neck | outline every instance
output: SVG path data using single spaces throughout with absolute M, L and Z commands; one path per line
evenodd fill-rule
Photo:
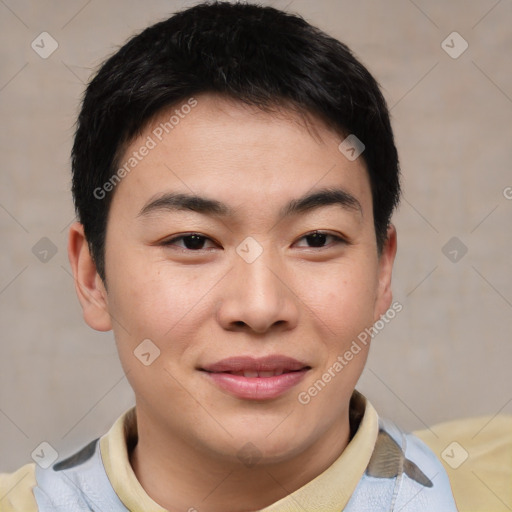
M 262 459 L 258 463 L 246 465 L 236 459 L 219 457 L 172 435 L 168 431 L 150 426 L 148 422 L 141 421 L 137 413 L 138 442 L 130 456 L 130 462 L 137 478 L 148 495 L 156 502 L 170 512 L 186 511 L 215 512 L 225 512 L 227 502 L 232 512 L 247 512 L 262 509 L 292 493 L 312 480 L 324 471 L 342 454 L 350 439 L 348 409 L 343 418 L 320 436 L 318 440 L 301 451 L 279 462 L 269 463 Z

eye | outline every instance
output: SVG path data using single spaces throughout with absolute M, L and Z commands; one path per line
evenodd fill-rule
M 320 248 L 335 244 L 349 244 L 344 238 L 330 233 L 318 231 L 315 231 L 300 238 L 300 240 L 306 240 L 311 248 Z M 331 238 L 334 242 L 326 245 L 326 244 Z
M 216 245 L 211 239 L 198 233 L 191 233 L 187 234 L 181 235 L 166 240 L 161 243 L 161 245 L 174 247 L 188 251 L 196 252 L 207 249 L 209 248 L 204 246 L 210 241 L 213 245 Z M 329 247 L 330 245 L 345 244 L 349 242 L 340 236 L 326 232 L 318 231 L 314 231 L 300 238 L 299 240 L 305 240 L 308 245 L 301 247 L 312 248 L 320 248 Z M 328 243 L 330 239 L 332 243 Z
M 163 241 L 161 245 L 166 246 L 176 246 L 179 248 L 192 251 L 198 251 L 206 249 L 204 246 L 206 242 L 212 240 L 207 237 L 198 233 L 191 233 L 189 234 L 182 235 Z M 178 242 L 183 242 L 183 245 L 178 245 Z

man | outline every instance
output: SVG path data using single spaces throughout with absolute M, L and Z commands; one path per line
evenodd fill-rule
M 46 470 L 30 464 L 0 480 L 4 510 L 43 511 L 305 511 L 456 511 L 447 475 L 435 455 L 418 439 L 379 417 L 369 402 L 354 389 L 368 355 L 373 325 L 402 309 L 392 301 L 391 278 L 397 236 L 390 219 L 400 194 L 398 159 L 386 105 L 374 78 L 352 55 L 348 48 L 299 18 L 268 7 L 222 2 L 195 6 L 149 28 L 131 40 L 104 64 L 86 90 L 73 147 L 73 192 L 79 221 L 69 229 L 69 256 L 85 321 L 95 330 L 114 332 L 120 359 L 136 398 L 136 406 L 118 419 L 109 433 Z

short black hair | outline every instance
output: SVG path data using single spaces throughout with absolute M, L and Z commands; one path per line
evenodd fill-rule
M 363 156 L 368 171 L 371 186 L 377 247 L 382 250 L 391 216 L 400 198 L 399 162 L 386 103 L 375 79 L 355 57 L 347 46 L 306 22 L 302 17 L 265 6 L 248 3 L 231 3 L 223 1 L 195 5 L 151 26 L 132 38 L 103 64 L 85 91 L 72 150 L 72 190 L 78 219 L 81 223 L 100 277 L 105 281 L 105 238 L 109 208 L 114 190 L 104 186 L 116 172 L 123 149 L 162 111 L 201 93 L 216 93 L 266 110 L 285 105 L 299 112 L 318 116 L 343 137 L 353 134 L 365 145 Z

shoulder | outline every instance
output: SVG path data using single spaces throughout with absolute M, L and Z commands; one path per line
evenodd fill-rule
M 0 475 L 0 512 L 76 512 L 86 510 L 100 510 L 122 512 L 127 511 L 115 493 L 105 472 L 102 462 L 98 439 L 97 438 L 69 457 L 46 468 L 33 464 L 24 466 L 14 473 Z
M 439 459 L 433 451 L 418 437 L 413 434 L 404 432 L 392 422 L 387 420 L 381 420 L 381 427 L 380 436 L 388 435 L 400 448 L 403 454 L 401 472 L 402 470 L 402 478 L 395 504 L 397 510 L 415 510 L 456 511 L 455 501 L 448 476 Z
M 456 512 L 456 507 L 446 472 L 434 453 L 416 436 L 403 432 L 393 423 L 387 420 L 379 419 L 379 431 L 372 455 L 365 472 L 349 502 L 349 506 L 345 509 L 349 512 L 372 512 L 390 510 L 405 512 Z
M 0 512 L 37 512 L 38 508 L 34 497 L 33 490 L 36 484 L 35 471 L 35 463 L 31 463 L 23 466 L 13 473 L 0 473 Z
M 435 425 L 428 429 L 416 432 L 416 436 L 424 441 L 440 459 L 449 477 L 458 508 L 460 512 L 493 512 L 510 511 L 512 507 L 512 445 L 512 415 L 499 415 L 494 417 L 481 417 L 460 419 Z

